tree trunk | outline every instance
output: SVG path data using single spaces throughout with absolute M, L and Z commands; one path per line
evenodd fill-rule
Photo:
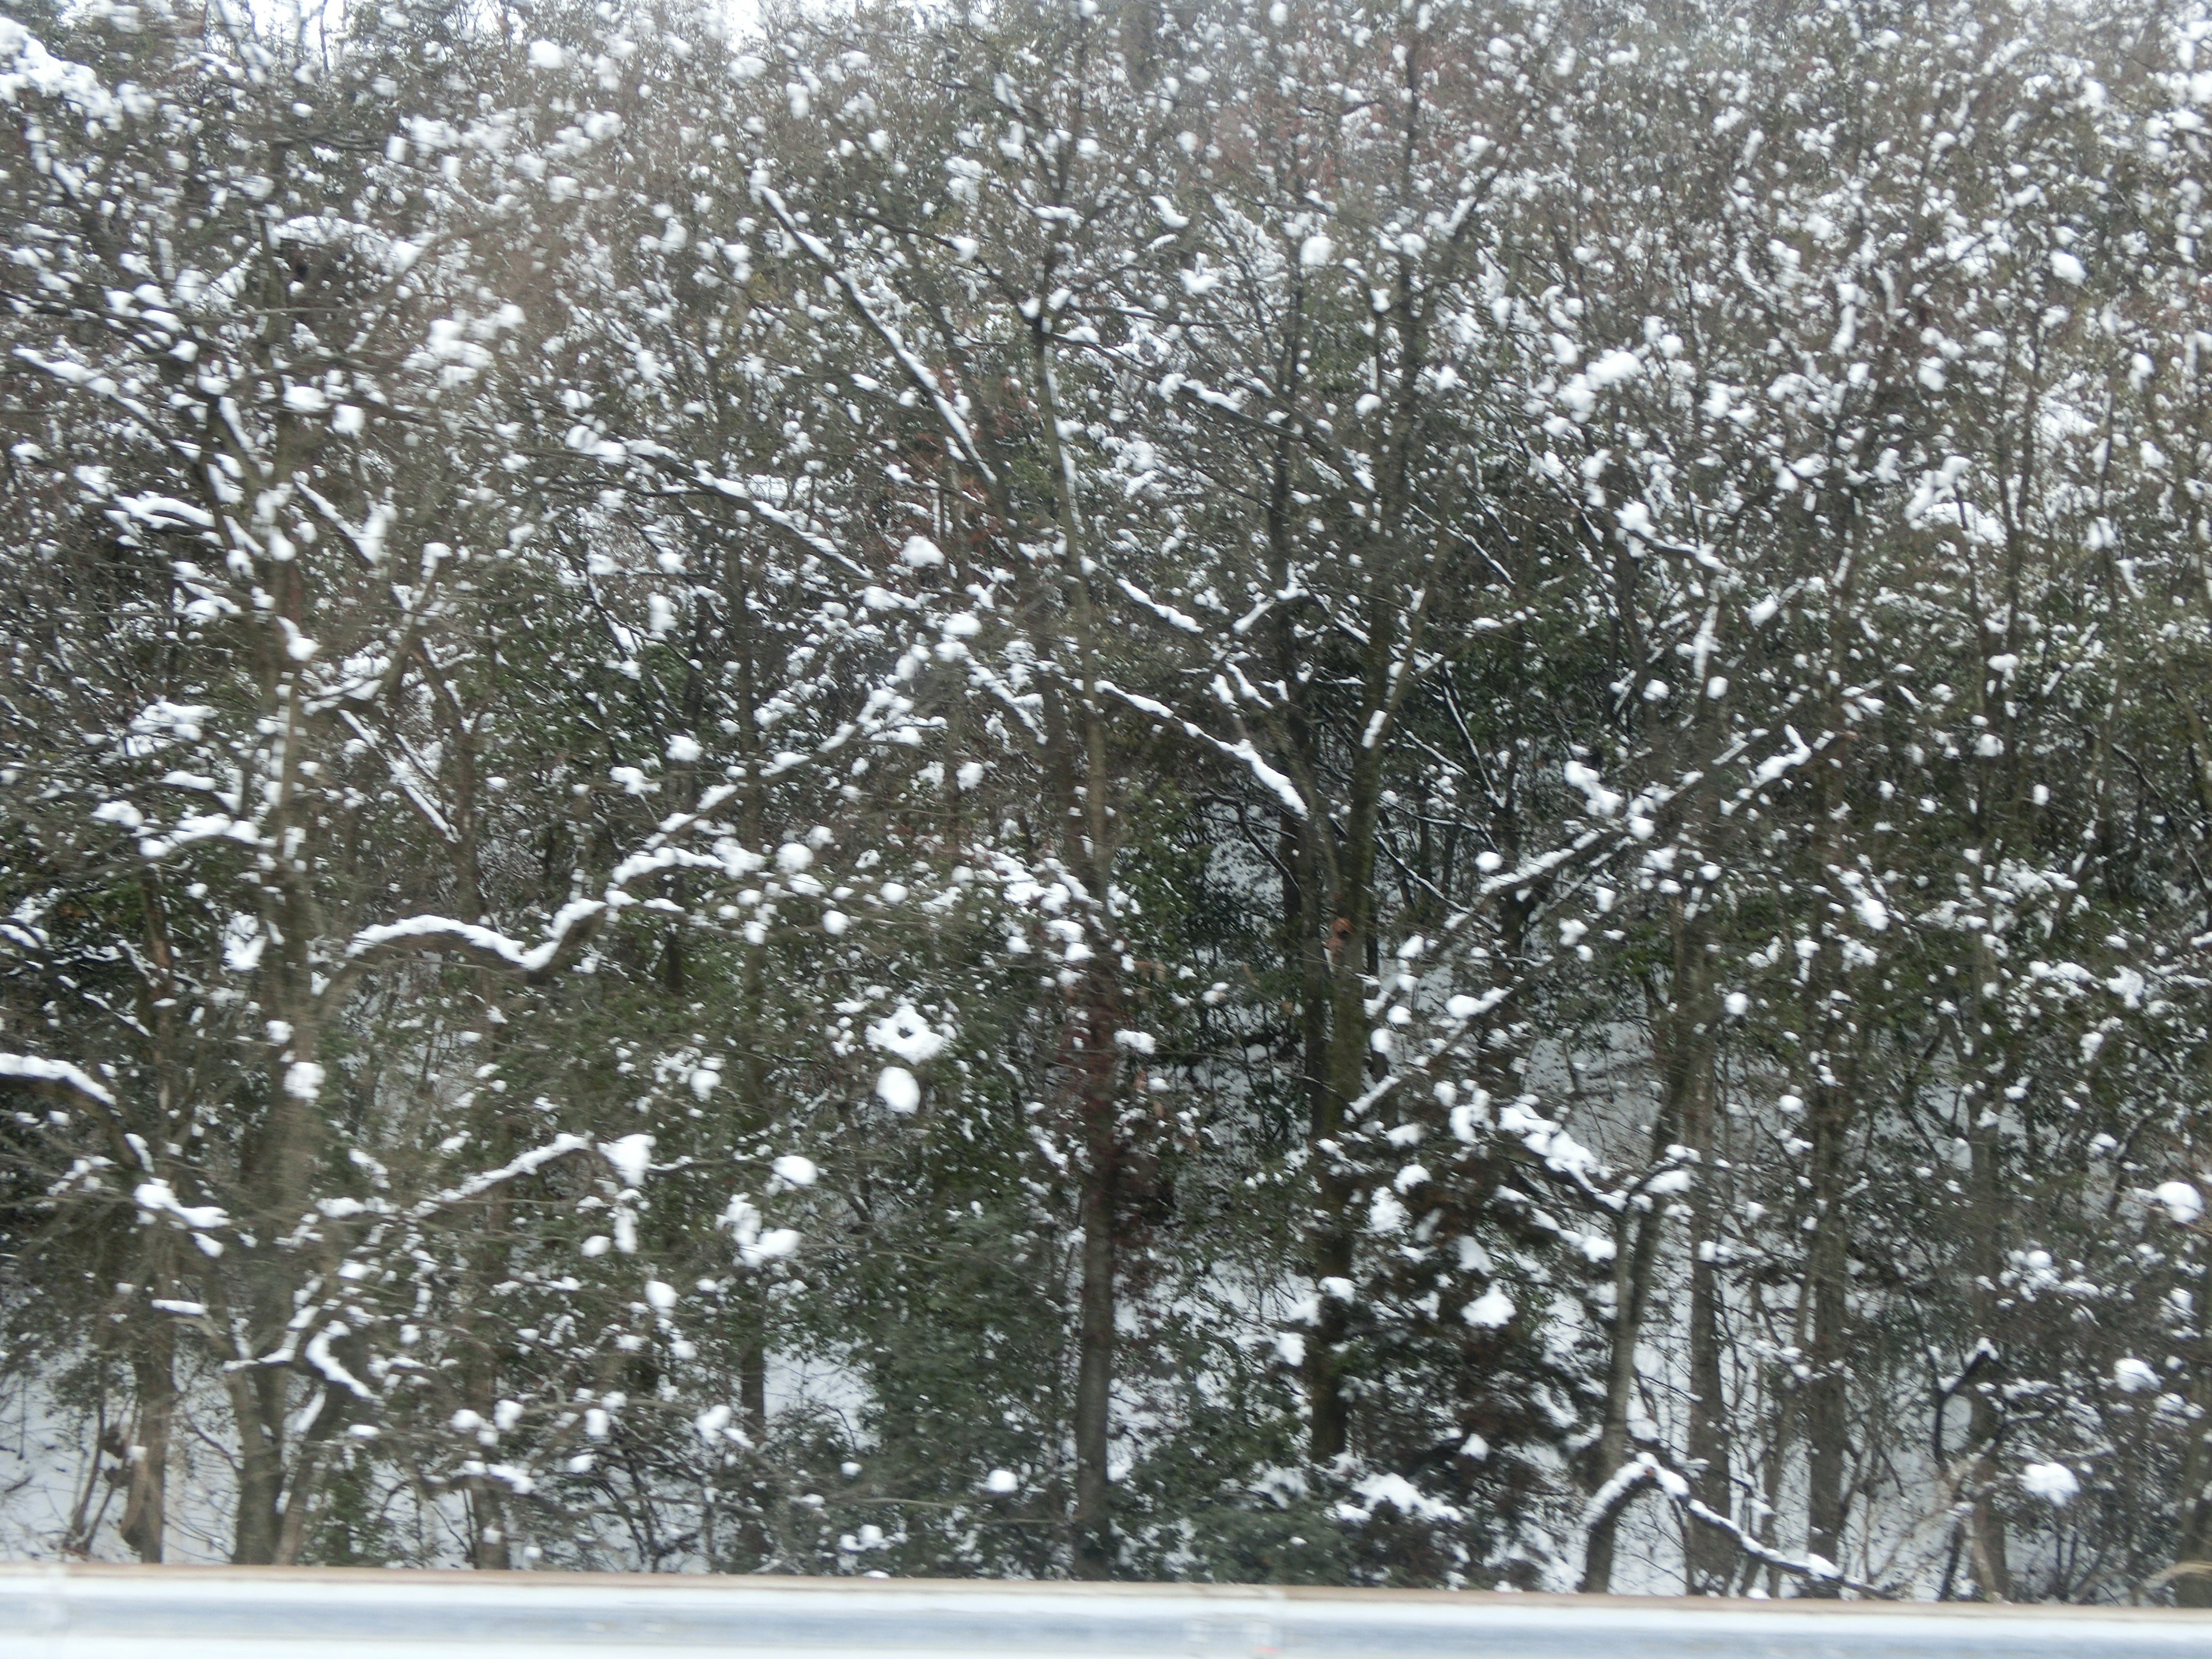
M 157 1564 L 163 1560 L 166 1528 L 166 1492 L 176 1398 L 173 1369 L 173 1333 L 166 1323 L 143 1332 L 131 1359 L 137 1399 L 137 1420 L 128 1447 L 129 1490 L 118 1534 L 143 1563 Z
M 1382 780 L 1379 750 L 1371 747 L 1360 750 L 1346 788 L 1346 831 L 1336 853 L 1328 956 L 1329 1006 L 1326 1074 L 1317 1095 L 1310 1135 L 1318 1202 L 1309 1237 L 1318 1300 L 1315 1339 L 1308 1352 L 1310 1455 L 1316 1463 L 1330 1463 L 1350 1448 L 1350 1404 L 1342 1370 L 1350 1303 L 1332 1290 L 1349 1290 L 1355 1261 L 1352 1205 L 1357 1188 L 1341 1139 L 1352 1127 L 1348 1112 L 1364 1088 L 1370 1059 L 1366 970 L 1374 931 L 1373 874 L 1377 847 Z M 1384 665 L 1370 660 L 1367 729 L 1382 712 Z
M 276 1562 L 281 1526 L 280 1506 L 284 1481 L 283 1427 L 284 1399 L 284 1374 L 264 1368 L 232 1373 L 225 1380 L 240 1443 L 232 1563 L 242 1565 L 269 1565 Z
M 1646 1212 L 1633 1215 L 1633 1239 L 1616 1251 L 1614 1312 L 1605 1411 L 1594 1463 L 1600 1483 L 1612 1480 L 1628 1460 L 1631 1415 L 1637 1378 L 1635 1352 L 1648 1300 L 1661 1223 L 1657 1214 Z M 1614 1565 L 1619 1519 L 1627 1506 L 1626 1499 L 1611 1506 L 1594 1524 L 1586 1544 L 1581 1591 L 1590 1594 L 1609 1594 Z
M 1968 1134 L 1970 1204 L 1969 1241 L 1977 1328 L 1983 1333 L 1996 1331 L 2001 1316 L 1998 1291 L 2003 1252 L 2002 1183 L 1996 1121 L 1981 1091 L 1974 1092 L 1966 1105 L 1978 1115 Z M 1968 1519 L 1970 1553 L 1981 1599 L 2002 1601 L 2012 1598 L 2005 1524 L 1990 1502 L 1988 1486 L 2004 1428 L 2002 1397 L 2004 1366 L 2000 1363 L 1982 1365 L 1969 1390 L 1969 1443 L 1978 1449 L 1978 1492 Z
M 1074 1571 L 1078 1577 L 1100 1580 L 1112 1576 L 1115 1557 L 1111 1515 L 1109 1455 L 1112 1388 L 1115 1360 L 1116 1266 L 1120 1155 L 1111 1016 L 1100 997 L 1070 1035 L 1075 1042 L 1085 1154 L 1079 1203 L 1082 1228 L 1074 1423 L 1075 1456 Z
M 1847 1503 L 1845 1480 L 1849 1440 L 1847 1294 L 1849 1229 L 1844 1201 L 1848 1109 L 1842 1086 L 1825 1084 L 1814 1091 L 1812 1171 L 1814 1229 L 1805 1291 L 1811 1299 L 1813 1331 L 1807 1356 L 1812 1374 L 1805 1389 L 1805 1420 L 1808 1450 L 1808 1552 L 1840 1567 L 1844 1550 Z M 1808 1595 L 1832 1597 L 1840 1593 L 1834 1579 L 1809 1581 Z
M 2181 1472 L 2180 1497 L 2181 1525 L 2177 1546 L 2176 1565 L 2204 1561 L 2212 1557 L 2212 1451 L 2203 1431 L 2189 1434 Z M 2176 1605 L 2196 1608 L 2212 1607 L 2212 1573 L 2186 1573 L 2172 1580 Z M 2198 1361 L 2190 1401 L 2196 1412 L 2191 1421 L 2203 1424 L 2206 1409 L 2212 1407 L 2212 1367 Z
M 1711 1057 L 1701 1042 L 1698 1063 L 1686 1100 L 1685 1144 L 1699 1155 L 1701 1164 L 1690 1198 L 1688 1345 L 1689 1391 L 1686 1445 L 1692 1497 L 1716 1516 L 1729 1517 L 1732 1510 L 1728 1403 L 1723 1375 L 1718 1278 L 1716 1261 L 1718 1164 L 1714 1131 Z M 1733 1541 L 1718 1528 L 1692 1520 L 1685 1522 L 1686 1589 L 1692 1595 L 1726 1595 L 1733 1582 L 1739 1554 Z

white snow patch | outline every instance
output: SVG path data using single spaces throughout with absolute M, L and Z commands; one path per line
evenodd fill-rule
M 1479 1297 L 1467 1306 L 1463 1316 L 1468 1324 L 1480 1328 L 1498 1328 L 1509 1323 L 1516 1311 L 1516 1304 L 1500 1286 L 1493 1284 Z
M 614 1168 L 626 1187 L 635 1188 L 641 1186 L 650 1168 L 654 1137 L 648 1133 L 641 1133 L 622 1137 L 611 1143 L 602 1143 L 599 1149 Z
M 2117 1361 L 2114 1366 L 2113 1382 L 2122 1391 L 2131 1394 L 2154 1390 L 2160 1386 L 2158 1372 L 2144 1360 L 2127 1356 Z
M 946 1039 L 931 1026 L 909 1003 L 902 1003 L 889 1015 L 868 1026 L 866 1037 L 872 1046 L 896 1056 L 909 1066 L 921 1066 L 944 1051 L 947 1045 Z
M 901 1066 L 893 1066 L 884 1068 L 876 1086 L 877 1096 L 893 1113 L 909 1114 L 918 1109 L 921 1099 L 920 1086 L 912 1073 Z
M 2160 1185 L 2154 1190 L 2153 1196 L 2176 1224 L 2191 1226 L 2201 1219 L 2204 1212 L 2203 1200 L 2197 1188 L 2191 1183 L 2179 1181 L 2169 1181 Z

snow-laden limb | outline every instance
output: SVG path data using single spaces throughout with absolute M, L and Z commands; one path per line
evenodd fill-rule
M 187 461 L 198 461 L 198 447 L 168 435 L 155 413 L 140 399 L 126 393 L 111 376 L 68 361 L 46 358 L 20 346 L 12 356 L 58 380 L 121 410 L 153 440 Z
M 1096 682 L 1098 692 L 1116 698 L 1138 711 L 1178 729 L 1245 766 L 1292 816 L 1303 818 L 1309 815 L 1306 802 L 1288 777 L 1268 763 L 1248 738 L 1230 744 L 1181 716 L 1151 697 L 1126 690 L 1103 679 Z
M 1728 1535 L 1745 1554 L 1764 1565 L 1816 1582 L 1835 1583 L 1867 1595 L 1887 1599 L 1892 1592 L 1848 1574 L 1818 1555 L 1790 1556 L 1759 1541 L 1730 1518 L 1718 1514 L 1692 1496 L 1688 1479 L 1647 1450 L 1627 1461 L 1591 1494 L 1583 1509 L 1580 1524 L 1585 1540 L 1596 1528 L 1645 1486 L 1654 1487 L 1691 1519 Z
M 918 391 L 929 398 L 939 419 L 971 466 L 988 486 L 996 489 L 998 477 L 983 455 L 970 427 L 945 391 L 935 374 L 866 300 L 849 272 L 840 264 L 828 245 L 801 225 L 763 173 L 757 173 L 751 184 L 756 195 L 770 210 L 782 227 L 833 283 L 867 327 L 895 356 Z
M 19 1054 L 0 1053 L 0 1083 L 10 1082 L 46 1091 L 80 1096 L 112 1109 L 117 1103 L 113 1092 L 74 1065 Z
M 474 1174 L 459 1182 L 417 1200 L 407 1212 L 412 1218 L 426 1218 L 443 1209 L 478 1196 L 501 1184 L 533 1172 L 565 1156 L 590 1148 L 592 1142 L 586 1137 L 563 1132 L 544 1145 L 528 1150 L 499 1167 Z
M 349 710 L 340 710 L 340 717 L 366 745 L 382 755 L 392 779 L 432 831 L 448 845 L 458 844 L 459 837 L 448 819 L 420 785 L 421 771 L 414 757 L 382 754 L 382 746 L 376 734 Z
M 1819 1555 L 1790 1556 L 1759 1542 L 1730 1518 L 1718 1514 L 1687 1493 L 1686 1484 L 1678 1474 L 1672 1478 L 1681 1488 L 1670 1485 L 1661 1487 L 1676 1505 L 1692 1518 L 1731 1537 L 1745 1554 L 1765 1565 L 1814 1580 L 1836 1583 L 1866 1595 L 1887 1599 L 1892 1593 L 1869 1582 L 1854 1577 Z
M 112 505 L 131 520 L 160 532 L 183 527 L 208 531 L 216 527 L 216 519 L 203 508 L 153 491 L 134 495 L 116 495 L 111 498 Z
M 406 951 L 453 951 L 476 957 L 488 964 L 517 970 L 536 981 L 574 954 L 610 906 L 605 899 L 576 899 L 563 906 L 554 918 L 543 941 L 527 947 L 495 929 L 442 916 L 424 915 L 357 931 L 344 950 L 349 961 L 363 962 L 376 955 Z
M 695 464 L 695 476 L 700 487 L 731 502 L 763 523 L 786 532 L 812 553 L 865 580 L 871 574 L 866 568 L 843 551 L 831 538 L 806 526 L 797 515 L 761 499 L 757 494 L 737 481 L 718 476 L 702 464 Z
M 1115 583 L 1126 595 L 1176 631 L 1194 636 L 1203 637 L 1205 630 L 1196 620 L 1187 613 L 1158 600 L 1148 591 L 1126 577 L 1117 576 Z
M 151 1179 L 139 1184 L 133 1191 L 133 1204 L 150 1216 L 165 1216 L 181 1226 L 198 1232 L 227 1226 L 230 1220 L 228 1213 L 218 1206 L 188 1206 L 180 1201 L 169 1182 L 159 1179 Z
M 702 870 L 726 876 L 742 877 L 761 867 L 765 861 L 760 855 L 732 843 L 726 854 L 711 854 L 665 846 L 633 854 L 615 868 L 615 880 L 617 886 L 649 873 L 679 869 Z
M 347 1326 L 335 1322 L 316 1333 L 303 1346 L 302 1358 L 332 1384 L 365 1401 L 374 1401 L 377 1396 L 344 1366 L 332 1352 L 330 1345 L 334 1338 L 350 1334 Z

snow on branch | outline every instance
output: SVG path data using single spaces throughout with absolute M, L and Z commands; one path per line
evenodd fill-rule
M 642 849 L 617 865 L 600 898 L 574 898 L 556 913 L 541 941 L 527 945 L 490 927 L 438 915 L 422 915 L 365 927 L 353 935 L 343 951 L 347 968 L 331 981 L 331 988 L 378 959 L 403 953 L 449 951 L 471 957 L 483 966 L 520 973 L 534 984 L 562 969 L 586 943 L 609 913 L 633 902 L 623 889 L 638 878 L 676 868 L 700 868 L 738 877 L 759 867 L 763 860 L 732 842 L 719 843 L 711 855 L 667 846 L 670 836 L 698 825 L 735 790 L 719 785 L 703 795 L 696 810 L 668 817 Z
M 362 929 L 348 944 L 345 953 L 349 961 L 362 962 L 376 954 L 413 949 L 427 951 L 452 950 L 489 960 L 487 964 L 516 969 L 534 980 L 541 977 L 574 953 L 609 907 L 605 899 L 581 899 L 571 901 L 556 914 L 544 941 L 528 948 L 492 928 L 439 916 L 419 916 Z
M 1116 576 L 1115 585 L 1128 597 L 1176 631 L 1195 636 L 1203 636 L 1204 629 L 1195 619 L 1188 614 L 1156 599 L 1151 592 L 1126 577 Z
M 997 474 L 985 459 L 969 424 L 945 392 L 934 374 L 866 301 L 848 272 L 841 265 L 826 243 L 801 226 L 779 193 L 767 183 L 764 173 L 757 173 L 751 184 L 757 196 L 774 214 L 784 229 L 832 281 L 860 318 L 895 356 L 916 388 L 928 397 L 949 434 L 988 487 L 997 489 Z
M 698 486 L 733 504 L 759 520 L 788 534 L 811 552 L 866 580 L 870 574 L 865 567 L 848 556 L 830 538 L 809 528 L 797 515 L 760 499 L 757 494 L 735 480 L 720 477 L 702 464 L 694 465 Z
M 1648 1486 L 1656 1488 L 1686 1516 L 1730 1537 L 1745 1554 L 1764 1565 L 1817 1582 L 1836 1583 L 1865 1595 L 1887 1599 L 1889 1594 L 1873 1583 L 1852 1577 L 1818 1555 L 1792 1556 L 1778 1552 L 1752 1537 L 1735 1521 L 1719 1514 L 1692 1495 L 1689 1480 L 1647 1450 L 1622 1465 L 1591 1496 L 1583 1510 L 1582 1525 L 1585 1536 L 1619 1509 L 1638 1491 Z
M 1269 765 L 1248 738 L 1231 743 L 1216 737 L 1152 698 L 1125 690 L 1102 679 L 1096 684 L 1098 691 L 1118 699 L 1139 711 L 1172 726 L 1247 767 L 1259 782 L 1271 791 L 1287 811 L 1301 819 L 1308 817 L 1308 808 L 1301 794 L 1285 775 Z
M 583 1136 L 564 1133 L 543 1146 L 526 1151 L 501 1166 L 471 1176 L 455 1185 L 418 1200 L 408 1212 L 416 1219 L 426 1218 L 441 1208 L 474 1198 L 498 1185 L 531 1173 L 568 1154 L 592 1147 L 591 1140 Z
M 117 1103 L 113 1092 L 72 1064 L 20 1054 L 0 1053 L 0 1082 L 12 1082 L 44 1091 L 75 1094 L 87 1098 L 112 1109 Z

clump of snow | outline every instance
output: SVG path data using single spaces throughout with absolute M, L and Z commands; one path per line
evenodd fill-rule
M 942 1053 L 947 1045 L 945 1038 L 930 1025 L 910 1003 L 901 1003 L 891 1013 L 868 1026 L 866 1036 L 872 1046 L 897 1057 L 910 1066 L 921 1066 Z
M 1467 1306 L 1463 1316 L 1468 1325 L 1480 1328 L 1499 1328 L 1510 1323 L 1516 1310 L 1516 1304 L 1500 1285 L 1493 1284 L 1479 1297 Z
M 2132 1357 L 2125 1357 L 2114 1363 L 2113 1382 L 2122 1391 L 2131 1394 L 2150 1391 L 2158 1388 L 2160 1380 L 2156 1370 L 2146 1362 Z
M 189 1229 L 204 1230 L 224 1226 L 229 1218 L 225 1210 L 215 1206 L 186 1206 L 179 1200 L 169 1182 L 154 1178 L 140 1184 L 133 1191 L 133 1202 L 149 1215 L 164 1214 Z
M 635 1188 L 641 1186 L 649 1170 L 655 1138 L 652 1134 L 641 1133 L 622 1137 L 612 1142 L 601 1144 L 599 1149 L 614 1168 L 626 1187 Z
M 1643 363 L 1632 352 L 1613 349 L 1603 353 L 1590 364 L 1586 373 L 1590 383 L 1600 387 L 1608 387 L 1639 377 L 1643 372 Z
M 1406 1206 L 1387 1189 L 1379 1189 L 1370 1198 L 1368 1226 L 1369 1231 L 1380 1235 L 1395 1233 L 1405 1227 L 1409 1213 Z
M 2080 1492 L 2080 1483 L 2073 1471 L 2057 1462 L 2038 1462 L 2026 1466 L 2020 1475 L 2022 1486 L 2031 1495 L 2043 1498 L 2057 1506 L 2063 1506 Z
M 1364 1506 L 1346 1503 L 1336 1506 L 1338 1517 L 1359 1522 L 1370 1519 L 1376 1509 L 1387 1504 L 1413 1518 L 1451 1522 L 1462 1517 L 1461 1510 L 1450 1504 L 1427 1496 L 1404 1476 L 1392 1472 L 1370 1475 L 1355 1483 L 1353 1490 L 1366 1501 Z
M 901 1066 L 892 1066 L 884 1068 L 876 1085 L 876 1095 L 890 1110 L 901 1114 L 910 1114 L 918 1109 L 921 1099 L 920 1085 L 912 1073 Z
M 2204 1212 L 2204 1203 L 2199 1190 L 2191 1183 L 2176 1180 L 2161 1183 L 2154 1190 L 2153 1196 L 2174 1222 L 2182 1225 L 2192 1225 L 2202 1218 Z
M 739 1194 L 732 1199 L 718 1224 L 732 1235 L 739 1263 L 750 1268 L 757 1268 L 771 1261 L 788 1257 L 796 1252 L 801 1237 L 794 1229 L 764 1229 L 762 1214 L 746 1194 Z

